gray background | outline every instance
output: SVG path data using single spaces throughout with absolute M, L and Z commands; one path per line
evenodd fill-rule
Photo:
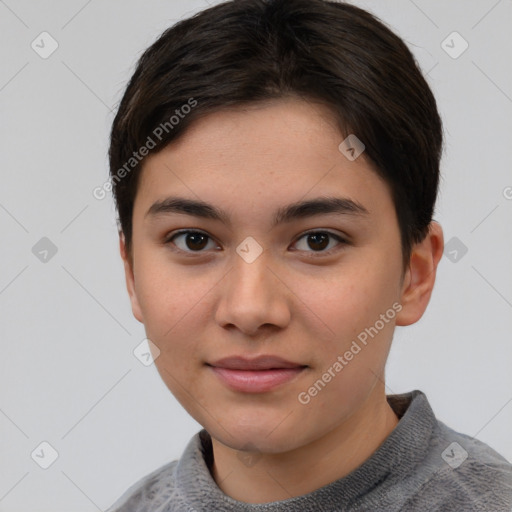
M 119 254 L 112 199 L 96 200 L 91 191 L 106 181 L 108 134 L 116 106 L 139 55 L 162 31 L 177 20 L 207 6 L 206 0 L 183 1 L 59 0 L 48 1 L 0 0 L 0 143 L 1 157 L 0 224 L 2 239 L 0 262 L 0 512 L 85 512 L 105 509 L 139 478 L 180 455 L 187 441 L 201 427 L 184 412 L 160 379 L 154 366 L 144 366 L 132 353 L 145 337 L 143 327 L 131 315 Z M 418 324 L 397 330 L 387 370 L 388 394 L 420 389 L 426 393 L 437 416 L 451 427 L 483 440 L 512 461 L 512 342 L 512 221 L 512 138 L 512 77 L 510 65 L 512 4 L 511 0 L 381 1 L 355 2 L 377 14 L 407 41 L 425 72 L 438 100 L 446 131 L 446 150 L 442 165 L 443 179 L 436 217 L 443 225 L 447 242 L 455 237 L 440 265 L 438 279 L 429 310 Z M 451 58 L 441 44 L 455 30 L 470 44 L 458 58 Z M 33 40 L 42 47 L 39 34 L 45 30 L 58 42 L 58 49 L 45 60 L 30 47 Z M 40 442 L 47 441 L 59 454 L 48 470 L 39 467 L 51 454 Z M 443 46 L 454 54 L 461 51 L 463 42 L 452 35 Z M 58 248 L 56 254 L 42 252 L 49 241 L 38 242 L 45 236 Z

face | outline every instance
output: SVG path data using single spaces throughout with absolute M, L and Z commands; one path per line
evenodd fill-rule
M 133 210 L 133 268 L 124 260 L 134 316 L 144 324 L 147 336 L 161 351 L 155 362 L 161 377 L 182 405 L 215 439 L 237 450 L 250 445 L 269 453 L 284 452 L 313 442 L 342 424 L 382 385 L 383 371 L 400 308 L 404 285 L 399 227 L 389 189 L 362 154 L 352 162 L 338 148 L 344 138 L 324 106 L 292 99 L 211 114 L 193 124 L 183 137 L 145 161 Z M 234 356 L 240 360 L 220 361 Z

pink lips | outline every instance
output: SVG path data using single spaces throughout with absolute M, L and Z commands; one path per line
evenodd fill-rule
M 260 393 L 269 391 L 278 386 L 290 381 L 304 370 L 307 366 L 291 362 L 276 356 L 262 356 L 252 359 L 247 359 L 239 356 L 235 357 L 223 358 L 208 365 L 212 370 L 227 386 L 236 391 L 251 393 Z

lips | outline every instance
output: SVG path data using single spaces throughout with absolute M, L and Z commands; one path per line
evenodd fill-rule
M 215 375 L 220 379 L 222 383 L 232 390 L 240 392 L 251 393 L 264 393 L 283 385 L 289 382 L 305 370 L 308 366 L 292 362 L 276 356 L 266 355 L 251 359 L 238 356 L 225 358 L 207 364 Z
M 284 369 L 297 368 L 305 366 L 298 363 L 292 362 L 276 356 L 264 355 L 253 359 L 249 359 L 239 356 L 229 357 L 221 359 L 213 363 L 210 363 L 211 366 L 235 370 L 264 370 L 286 368 Z

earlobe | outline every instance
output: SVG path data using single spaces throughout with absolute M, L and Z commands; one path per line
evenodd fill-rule
M 424 313 L 429 302 L 431 296 L 435 281 L 437 267 L 443 253 L 444 245 L 443 234 L 441 226 L 433 220 L 430 224 L 428 233 L 424 240 L 414 245 L 412 249 L 410 261 L 404 280 L 401 297 L 401 301 L 402 309 L 396 318 L 396 325 L 404 326 L 412 324 L 418 321 Z
M 135 281 L 133 267 L 133 261 L 130 261 L 130 258 L 127 252 L 124 235 L 121 230 L 119 233 L 119 244 L 121 257 L 123 261 L 125 273 L 125 279 L 128 292 L 134 317 L 140 322 L 143 323 L 143 317 L 135 289 Z

